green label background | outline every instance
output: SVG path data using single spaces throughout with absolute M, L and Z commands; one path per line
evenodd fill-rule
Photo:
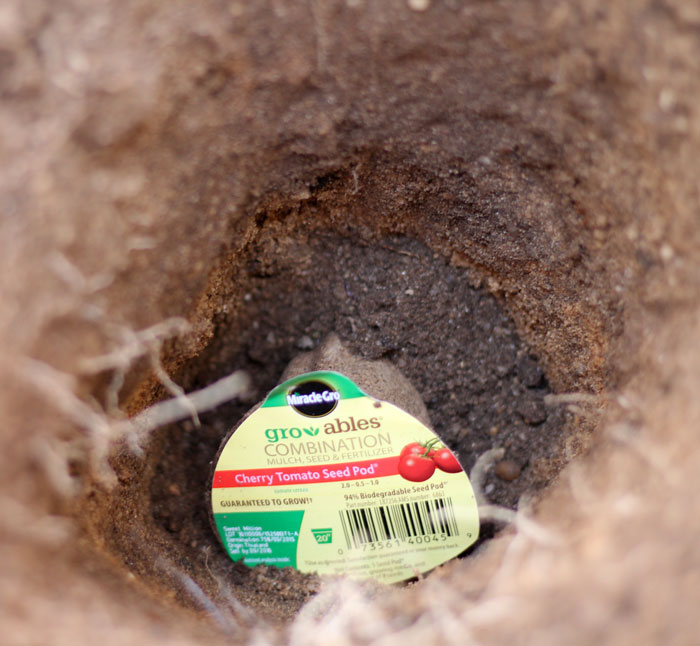
M 215 520 L 220 537 L 233 561 L 243 560 L 245 564 L 253 566 L 262 563 L 267 563 L 282 567 L 297 565 L 297 549 L 299 533 L 305 511 L 272 511 L 270 512 L 244 512 L 224 514 L 215 514 Z M 260 527 L 261 537 L 250 536 L 244 539 L 241 535 L 245 528 Z M 283 532 L 286 538 L 293 539 L 284 542 L 276 541 L 272 533 Z M 266 547 L 272 551 L 263 553 L 256 551 L 255 547 L 264 549 Z

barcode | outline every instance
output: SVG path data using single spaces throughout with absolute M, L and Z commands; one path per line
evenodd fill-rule
M 342 527 L 348 549 L 357 548 L 364 544 L 380 541 L 399 539 L 404 540 L 411 538 L 433 535 L 444 535 L 448 537 L 459 535 L 451 498 L 437 498 L 418 502 L 354 509 L 339 512 Z

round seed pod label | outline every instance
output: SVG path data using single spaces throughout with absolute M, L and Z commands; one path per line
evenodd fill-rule
M 231 559 L 253 566 L 260 564 L 295 568 L 303 572 L 366 578 L 391 583 L 413 578 L 460 554 L 478 538 L 479 522 L 475 498 L 468 478 L 455 457 L 424 424 L 396 406 L 367 396 L 354 382 L 337 372 L 312 372 L 291 379 L 276 387 L 259 407 L 249 414 L 225 441 L 215 467 L 211 495 L 212 512 L 218 535 Z

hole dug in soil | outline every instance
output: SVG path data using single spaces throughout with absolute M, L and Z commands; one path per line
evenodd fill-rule
M 112 494 L 93 494 L 86 507 L 92 533 L 114 556 L 161 594 L 171 595 L 177 603 L 202 610 L 204 596 L 227 608 L 226 595 L 232 595 L 263 618 L 275 622 L 289 620 L 319 587 L 318 578 L 262 565 L 253 569 L 230 561 L 211 528 L 207 498 L 214 456 L 231 428 L 276 384 L 291 358 L 318 345 L 329 333 L 336 332 L 350 351 L 366 359 L 388 359 L 413 383 L 428 408 L 434 429 L 457 454 L 468 473 L 480 453 L 501 446 L 518 469 L 512 480 L 489 473 L 485 490 L 491 502 L 513 508 L 524 493 L 535 494 L 551 481 L 592 430 L 589 419 L 573 419 L 562 406 L 544 404 L 550 388 L 540 364 L 521 338 L 503 305 L 483 287 L 476 272 L 451 265 L 442 254 L 412 236 L 393 234 L 372 237 L 363 229 L 328 230 L 320 219 L 298 227 L 298 218 L 268 217 L 238 258 L 227 260 L 214 280 L 215 290 L 228 281 L 227 295 L 214 320 L 215 332 L 206 350 L 179 370 L 178 379 L 188 391 L 205 386 L 236 370 L 243 369 L 252 377 L 255 393 L 244 402 L 232 402 L 202 415 L 200 429 L 190 421 L 156 431 L 143 461 L 125 453 L 114 458 L 120 485 Z M 494 535 L 497 527 L 487 522 L 482 526 L 480 543 Z M 154 400 L 164 395 L 155 387 Z
M 153 324 L 136 293 L 172 314 L 185 315 L 202 334 L 194 350 L 174 342 L 163 353 L 165 368 L 189 392 L 242 368 L 252 376 L 258 402 L 277 382 L 290 359 L 334 331 L 356 355 L 390 360 L 420 391 L 437 430 L 469 469 L 481 452 L 500 445 L 523 472 L 510 482 L 490 474 L 486 487 L 492 501 L 512 508 L 524 492 L 540 492 L 586 444 L 596 420 L 543 404 L 548 390 L 598 392 L 618 386 L 627 361 L 622 345 L 611 348 L 624 323 L 619 287 L 632 295 L 640 275 L 658 270 L 652 242 L 631 242 L 624 230 L 631 213 L 652 211 L 646 192 L 636 205 L 636 186 L 645 185 L 631 166 L 612 162 L 638 158 L 633 137 L 610 138 L 610 131 L 629 127 L 629 116 L 616 102 L 615 75 L 571 72 L 571 77 L 594 88 L 550 87 L 551 43 L 540 33 L 549 11 L 517 21 L 510 6 L 484 5 L 484 19 L 464 17 L 446 2 L 420 24 L 420 15 L 387 8 L 383 18 L 338 6 L 344 17 L 326 25 L 336 46 L 325 70 L 307 71 L 304 51 L 316 65 L 318 51 L 309 25 L 317 22 L 299 6 L 276 18 L 253 3 L 248 18 L 233 17 L 232 33 L 248 20 L 261 30 L 223 39 L 222 53 L 197 37 L 172 67 L 192 71 L 191 86 L 170 100 L 174 110 L 143 155 L 154 167 L 148 191 L 177 195 L 176 204 L 148 203 L 153 219 L 154 250 L 134 255 L 134 267 L 119 303 L 125 319 Z M 186 423 L 155 432 L 143 461 L 127 453 L 113 456 L 120 485 L 110 494 L 98 487 L 86 498 L 80 515 L 95 543 L 142 580 L 157 597 L 172 596 L 178 604 L 202 610 L 211 599 L 225 607 L 227 590 L 267 619 L 287 620 L 316 589 L 317 581 L 291 572 L 231 564 L 210 527 L 206 499 L 213 459 L 222 439 L 252 403 L 231 403 L 203 416 L 201 429 Z M 166 396 L 153 380 L 135 372 L 124 391 L 124 408 L 133 413 Z M 224 48 L 248 39 L 266 47 L 231 53 Z M 501 36 L 501 20 L 521 47 Z M 653 170 L 643 180 L 654 186 Z M 588 101 L 587 88 L 600 100 Z M 578 38 L 575 28 L 561 32 Z
M 562 549 L 535 542 L 509 559 L 530 537 L 506 532 L 413 585 L 394 587 L 371 599 L 371 612 L 388 610 L 383 643 L 448 643 L 455 639 L 489 644 L 692 643 L 697 633 L 697 517 L 693 495 L 698 488 L 698 201 L 698 15 L 687 2 L 633 3 L 586 0 L 582 3 L 456 2 L 449 0 L 179 3 L 55 2 L 10 2 L 0 21 L 0 124 L 4 154 L 0 248 L 0 368 L 4 447 L 0 457 L 3 571 L 0 594 L 6 621 L 26 643 L 231 643 L 214 628 L 248 624 L 234 597 L 270 623 L 286 623 L 320 583 L 290 571 L 236 566 L 224 553 L 209 523 L 207 501 L 211 464 L 224 435 L 274 386 L 291 358 L 335 332 L 357 356 L 389 360 L 419 389 L 436 429 L 469 469 L 483 450 L 502 446 L 521 474 L 510 481 L 490 473 L 486 483 L 490 500 L 512 508 L 524 492 L 537 495 L 536 520 L 564 538 Z M 201 429 L 187 422 L 152 432 L 142 457 L 121 448 L 109 457 L 119 482 L 108 491 L 102 456 L 115 425 L 104 421 L 106 373 L 97 380 L 85 364 L 124 348 L 130 337 L 176 317 L 189 321 L 190 332 L 167 340 L 160 355 L 166 372 L 189 392 L 237 369 L 250 373 L 256 395 L 203 414 Z M 141 358 L 128 375 L 118 403 L 130 416 L 169 396 Z M 339 600 L 333 615 L 341 644 L 367 643 L 364 606 Z M 39 512 L 62 517 L 50 552 Z M 588 396 L 568 404 L 545 405 L 548 391 Z M 294 633 L 317 604 L 309 604 L 281 637 L 295 646 Z M 596 439 L 590 459 L 570 463 Z M 181 625 L 204 637 L 187 641 Z M 150 605 L 128 580 L 156 599 Z

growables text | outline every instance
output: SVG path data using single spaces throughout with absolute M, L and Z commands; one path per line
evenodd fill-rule
M 380 428 L 381 424 L 378 418 L 374 417 L 367 419 L 360 418 L 356 419 L 352 416 L 344 420 L 342 419 L 336 419 L 325 423 L 322 428 L 325 434 L 332 434 Z M 289 428 L 267 428 L 264 433 L 270 443 L 275 443 L 281 440 L 296 439 L 303 437 L 305 435 L 313 437 L 319 435 L 320 427 L 314 427 L 304 428 L 293 427 Z

